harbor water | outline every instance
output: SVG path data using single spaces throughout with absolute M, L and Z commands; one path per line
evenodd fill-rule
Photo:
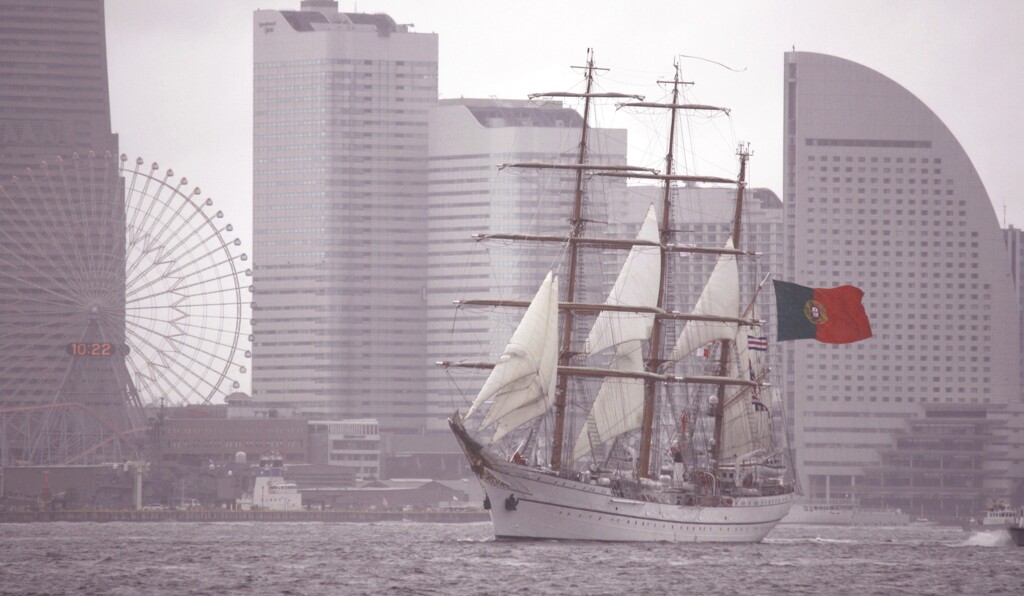
M 762 544 L 731 545 L 594 543 L 557 541 L 494 541 L 489 523 L 439 524 L 407 522 L 368 523 L 278 522 L 163 522 L 49 522 L 0 524 L 0 594 L 485 594 L 730 594 L 1020 594 L 1024 572 L 1024 548 L 1014 547 L 1005 530 L 975 531 L 927 526 L 879 528 L 790 525 L 777 527 Z

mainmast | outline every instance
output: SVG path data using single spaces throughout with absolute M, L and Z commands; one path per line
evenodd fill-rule
M 674 173 L 676 134 L 678 111 L 685 110 L 729 112 L 724 108 L 709 105 L 680 103 L 681 88 L 691 82 L 681 81 L 679 63 L 675 62 L 675 77 L 670 81 L 658 81 L 658 83 L 672 85 L 672 101 L 666 104 L 645 102 L 627 103 L 622 106 L 668 109 L 670 113 L 670 121 L 667 156 L 663 175 L 644 177 L 663 180 L 662 212 L 659 228 L 662 254 L 657 308 L 665 309 L 665 297 L 668 285 L 668 254 L 674 252 L 670 237 L 672 233 L 672 196 L 673 182 L 679 181 L 688 182 L 706 181 L 711 182 L 734 182 L 730 180 L 692 176 L 679 176 Z M 638 472 L 641 477 L 650 477 L 651 455 L 654 433 L 654 419 L 658 382 L 652 377 L 645 379 L 645 386 Z M 664 362 L 662 352 L 663 317 L 656 317 L 652 329 L 649 354 L 645 364 L 645 372 L 656 374 Z
M 643 415 L 641 425 L 641 447 L 638 471 L 642 477 L 649 477 L 653 431 L 654 412 L 658 385 L 650 379 L 644 382 L 644 394 Z M 670 122 L 667 154 L 665 160 L 665 175 L 670 177 L 673 173 L 675 139 L 679 99 L 681 86 L 686 83 L 680 80 L 679 63 L 676 61 L 674 79 L 670 83 L 672 87 L 672 98 L 670 110 Z M 662 210 L 659 229 L 661 243 L 664 247 L 670 242 L 671 203 L 672 183 L 669 178 L 663 182 Z M 655 318 L 650 341 L 650 352 L 644 369 L 649 372 L 656 372 L 661 364 L 661 350 L 663 323 Z M 664 309 L 667 280 L 668 261 L 666 251 L 662 249 L 660 265 L 658 308 Z

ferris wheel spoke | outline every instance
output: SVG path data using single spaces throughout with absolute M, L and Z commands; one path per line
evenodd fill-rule
M 58 242 L 59 226 L 60 222 L 64 224 L 63 236 L 67 238 L 75 238 L 82 228 L 62 217 L 68 210 L 54 204 L 60 201 L 60 195 L 45 197 L 37 181 L 33 175 L 32 182 L 35 200 L 29 200 L 33 217 L 36 222 L 45 222 L 44 225 L 30 225 L 25 228 L 34 233 L 37 239 L 48 244 L 53 251 L 42 251 L 41 256 L 47 260 L 56 269 L 61 271 L 66 275 L 75 276 L 80 284 L 82 279 L 82 266 L 84 262 L 84 256 L 77 241 L 69 243 L 74 254 L 74 262 L 69 261 L 65 248 Z M 49 179 L 49 169 L 44 169 L 42 173 L 44 178 Z M 60 257 L 63 267 L 54 260 L 54 253 Z M 30 194 L 21 187 L 23 197 Z M 62 215 L 54 215 L 54 211 Z
M 190 396 L 181 389 L 185 387 L 197 389 L 205 388 L 209 390 L 202 393 L 207 396 L 201 399 L 207 404 L 213 392 L 220 387 L 211 382 L 193 366 L 174 366 L 167 362 L 160 364 L 148 362 L 148 374 L 142 374 L 141 370 L 137 371 L 143 378 L 155 383 L 161 380 L 167 381 L 160 385 L 164 391 L 172 391 L 181 398 L 177 403 L 188 403 Z M 186 375 L 194 377 L 193 379 L 186 379 Z
M 186 268 L 191 266 L 205 259 L 206 260 L 218 253 L 224 252 L 228 257 L 224 261 L 214 262 L 208 265 L 207 268 L 216 268 L 224 264 L 231 264 L 233 270 L 233 262 L 235 259 L 225 247 L 217 247 L 204 254 L 201 254 L 195 257 L 190 261 L 183 263 L 175 269 L 169 271 L 168 274 L 178 274 Z M 212 239 L 216 235 L 209 237 Z
M 25 223 L 38 222 L 42 225 L 25 225 L 14 230 L 9 230 L 10 225 L 0 225 L 0 231 L 12 246 L 48 246 L 54 250 L 33 251 L 33 256 L 37 257 L 51 268 L 74 277 L 80 272 L 69 263 L 62 247 L 58 245 L 52 231 L 55 227 L 40 215 L 36 203 L 48 202 L 38 197 L 29 197 L 20 182 L 15 183 L 23 200 L 13 199 L 4 193 L 3 209 L 13 209 L 16 213 L 3 213 L 4 219 L 11 222 L 21 220 Z M 28 259 L 18 251 L 11 251 L 10 255 L 18 258 L 23 262 L 33 268 L 45 278 L 52 277 L 48 273 L 38 270 L 37 259 Z M 28 203 L 29 209 L 18 208 L 18 202 Z M 61 255 L 63 262 L 54 261 L 53 253 Z M 72 243 L 78 259 L 77 244 Z M 42 235 L 43 230 L 51 230 L 47 233 Z M 75 280 L 80 285 L 80 277 Z
M 0 326 L 0 344 L 3 348 L 5 354 L 10 354 L 12 350 L 27 347 L 26 338 L 31 337 L 34 344 L 40 340 L 45 340 L 51 337 L 68 339 L 74 336 L 67 333 L 67 328 L 85 323 L 85 315 L 74 317 L 66 317 L 60 327 L 54 327 L 51 320 L 44 320 L 40 321 L 38 316 L 24 318 L 29 324 L 22 323 Z
M 94 249 L 89 237 L 90 233 L 90 223 L 97 221 L 95 212 L 98 201 L 96 194 L 95 179 L 94 174 L 96 165 L 92 157 L 88 157 L 88 164 L 83 164 L 81 159 L 76 155 L 73 160 L 75 182 L 74 186 L 78 191 L 78 199 L 77 204 L 73 206 L 71 212 L 80 216 L 76 226 L 76 233 L 84 238 L 82 245 L 88 249 L 84 251 L 83 269 L 89 273 L 96 270 Z M 104 196 L 111 201 L 115 194 L 104 191 Z M 83 175 L 83 166 L 86 170 Z
M 195 288 L 201 288 L 221 280 L 236 279 L 238 275 L 232 272 L 212 278 L 201 279 L 193 283 L 181 285 L 180 283 L 173 286 L 173 292 L 178 293 Z M 157 297 L 161 295 L 160 293 L 152 293 L 144 295 L 131 297 L 128 301 L 129 304 L 149 300 Z M 219 293 L 223 293 L 219 290 L 205 293 L 189 293 L 189 295 L 206 295 Z
M 172 216 L 164 219 L 164 226 L 156 232 L 156 237 L 163 237 L 172 225 L 178 230 L 185 229 L 190 230 L 189 234 L 180 239 L 178 243 L 168 249 L 169 253 L 176 254 L 178 249 L 185 245 L 191 235 L 196 233 L 196 229 L 201 229 L 202 224 L 210 219 L 203 212 L 201 205 L 196 205 L 191 198 L 199 196 L 199 189 L 195 188 L 190 195 L 186 195 L 178 190 L 176 195 L 180 198 L 179 205 Z M 193 207 L 184 216 L 180 215 L 187 205 Z M 197 217 L 202 218 L 196 225 L 189 225 Z

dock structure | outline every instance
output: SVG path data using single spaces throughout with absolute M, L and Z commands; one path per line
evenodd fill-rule
M 457 511 L 383 511 L 361 510 L 319 510 L 287 511 L 206 509 L 208 510 L 74 510 L 52 511 L 10 511 L 0 512 L 0 523 L 21 523 L 54 521 L 73 522 L 234 522 L 324 522 L 357 523 L 392 521 L 431 523 L 462 523 L 486 521 L 490 519 L 488 511 L 479 510 Z

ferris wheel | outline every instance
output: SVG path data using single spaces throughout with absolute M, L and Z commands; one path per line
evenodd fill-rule
M 122 155 L 119 159 L 77 156 L 46 165 L 5 189 L 0 206 L 0 230 L 9 266 L 0 267 L 0 305 L 9 311 L 0 328 L 0 354 L 8 364 L 0 368 L 0 391 L 20 397 L 20 403 L 55 401 L 89 402 L 112 387 L 134 405 L 165 403 L 169 405 L 206 404 L 237 389 L 246 376 L 251 336 L 247 332 L 251 269 L 247 268 L 248 258 L 220 210 L 184 177 L 176 179 L 173 170 Z

